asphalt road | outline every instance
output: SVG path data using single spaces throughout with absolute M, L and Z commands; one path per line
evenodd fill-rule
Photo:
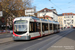
M 12 36 L 12 34 L 10 33 L 6 34 L 0 34 L 0 39 L 5 38 L 13 37 Z M 66 28 L 65 30 L 67 30 Z M 61 32 L 62 32 L 62 31 L 61 30 Z
M 69 34 L 73 31 L 75 31 L 74 29 L 67 29 L 69 30 L 65 30 L 59 33 L 55 34 L 53 34 L 40 38 L 28 41 L 15 41 L 17 42 L 14 41 L 6 43 L 0 45 L 0 50 L 45 50 L 51 46 L 59 40 L 64 37 L 68 34 Z M 10 40 L 10 39 L 9 38 L 9 40 Z

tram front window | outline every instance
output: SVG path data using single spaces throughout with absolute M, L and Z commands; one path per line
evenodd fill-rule
M 27 25 L 14 25 L 14 32 L 17 34 L 23 34 L 27 32 Z
M 22 32 L 27 31 L 27 25 L 15 25 L 14 28 L 14 32 Z
M 22 21 L 18 21 L 14 22 L 14 32 L 17 34 L 22 34 L 27 32 L 27 23 L 29 22 L 24 21 L 20 20 Z

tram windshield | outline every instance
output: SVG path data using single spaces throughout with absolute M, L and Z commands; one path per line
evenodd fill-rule
M 27 23 L 29 23 L 25 20 L 18 20 L 20 21 L 15 21 L 14 24 L 14 32 L 27 32 Z
M 15 24 L 27 24 L 29 22 L 26 20 L 18 20 L 13 23 Z

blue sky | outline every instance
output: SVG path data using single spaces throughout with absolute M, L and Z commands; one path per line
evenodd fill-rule
M 47 0 L 33 0 L 32 5 L 32 6 L 36 6 L 36 10 L 38 11 L 44 8 L 52 9 L 56 9 L 58 14 L 65 13 L 72 13 L 70 12 L 75 13 L 75 0 L 49 0 L 51 1 Z M 52 7 L 54 8 L 51 8 Z

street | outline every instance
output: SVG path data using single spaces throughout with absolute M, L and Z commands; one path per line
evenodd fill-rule
M 0 50 L 75 50 L 75 9 L 74 11 L 75 7 L 75 0 L 0 0 Z
M 0 50 L 47 50 L 47 49 L 50 50 L 50 49 L 53 50 L 53 49 L 49 48 L 52 47 L 52 45 L 53 45 L 60 40 L 65 37 L 65 38 L 68 38 L 71 39 L 75 41 L 74 37 L 73 37 L 75 35 L 74 33 L 75 33 L 75 30 L 71 28 L 68 29 L 66 29 L 62 31 L 60 33 L 52 34 L 47 36 L 49 36 L 41 37 L 41 38 L 37 38 L 38 39 L 30 40 L 30 41 L 13 41 L 12 39 L 11 41 L 5 43 L 3 43 L 0 45 Z M 70 35 L 69 35 L 69 37 L 66 37 L 68 34 L 73 34 L 73 36 L 71 36 L 71 38 L 70 38 Z M 5 35 L 2 35 L 2 36 L 5 36 L 3 37 L 4 40 L 4 37 L 6 38 Z M 9 38 L 13 35 L 7 36 Z M 0 37 L 1 39 L 2 37 Z M 63 41 L 65 41 L 63 40 Z M 75 42 L 74 43 L 75 44 Z M 7 34 L 8 35 L 8 34 Z M 1 35 L 0 35 L 1 36 Z M 9 39 L 10 40 L 10 39 Z M 0 41 L 1 42 L 1 41 Z M 68 43 L 68 42 L 67 42 Z M 57 49 L 56 49 L 57 50 Z M 60 49 L 61 50 L 61 49 Z M 72 50 L 72 49 L 71 49 Z M 73 50 L 74 50 L 74 49 Z

